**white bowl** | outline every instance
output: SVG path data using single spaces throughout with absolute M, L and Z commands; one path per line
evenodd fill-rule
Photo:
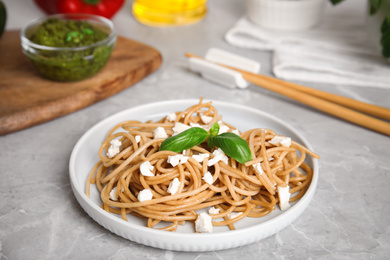
M 292 31 L 309 29 L 318 25 L 323 15 L 326 5 L 327 0 L 246 0 L 246 9 L 247 7 L 246 15 L 249 20 L 255 24 L 261 27 L 272 29 Z

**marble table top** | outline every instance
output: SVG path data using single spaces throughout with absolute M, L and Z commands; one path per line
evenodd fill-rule
M 207 18 L 191 26 L 168 28 L 151 28 L 136 22 L 131 13 L 131 1 L 126 2 L 125 7 L 112 19 L 120 35 L 151 45 L 162 53 L 163 63 L 159 70 L 140 82 L 114 96 L 74 113 L 28 129 L 0 137 L 0 253 L 0 259 L 234 259 L 387 259 L 390 255 L 390 147 L 390 138 L 346 122 L 255 86 L 250 86 L 246 89 L 228 89 L 205 80 L 189 70 L 184 53 L 189 52 L 202 56 L 211 47 L 219 48 L 258 60 L 262 65 L 262 74 L 271 75 L 272 53 L 235 48 L 224 41 L 224 35 L 245 12 L 244 0 L 210 0 Z M 108 116 L 125 109 L 152 102 L 181 99 L 197 99 L 201 97 L 244 105 L 272 114 L 296 128 L 312 145 L 315 151 L 321 156 L 318 187 L 313 199 L 301 217 L 275 235 L 251 244 L 226 250 L 206 252 L 181 252 L 158 249 L 130 241 L 110 232 L 91 219 L 78 204 L 71 190 L 68 167 L 71 152 L 78 139 L 92 126 Z M 390 108 L 390 91 L 384 89 L 296 82 L 307 86 Z M 15 0 L 4 0 L 8 10 L 7 29 L 19 29 L 30 20 L 44 15 L 31 1 Z

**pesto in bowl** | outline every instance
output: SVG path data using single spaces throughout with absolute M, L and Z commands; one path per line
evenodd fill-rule
M 22 30 L 21 35 L 21 42 L 23 51 L 36 67 L 40 74 L 49 79 L 57 81 L 79 81 L 91 77 L 100 71 L 106 64 L 111 54 L 116 42 L 116 35 L 113 24 L 110 20 L 99 16 L 82 14 L 61 14 L 35 20 Z

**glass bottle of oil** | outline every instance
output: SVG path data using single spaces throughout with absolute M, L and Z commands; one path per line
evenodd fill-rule
M 207 0 L 133 0 L 133 14 L 136 20 L 146 25 L 158 27 L 177 26 L 186 25 L 198 22 L 200 20 L 207 14 Z

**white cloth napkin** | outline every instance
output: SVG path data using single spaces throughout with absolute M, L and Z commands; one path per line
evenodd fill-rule
M 293 80 L 368 87 L 380 87 L 390 89 L 390 65 L 373 46 L 367 37 L 366 18 L 366 1 L 348 1 L 336 6 L 327 6 L 323 20 L 319 26 L 308 31 L 289 32 L 263 29 L 255 25 L 243 17 L 226 33 L 225 38 L 227 42 L 235 46 L 248 49 L 273 51 L 273 72 L 276 77 L 288 80 Z

